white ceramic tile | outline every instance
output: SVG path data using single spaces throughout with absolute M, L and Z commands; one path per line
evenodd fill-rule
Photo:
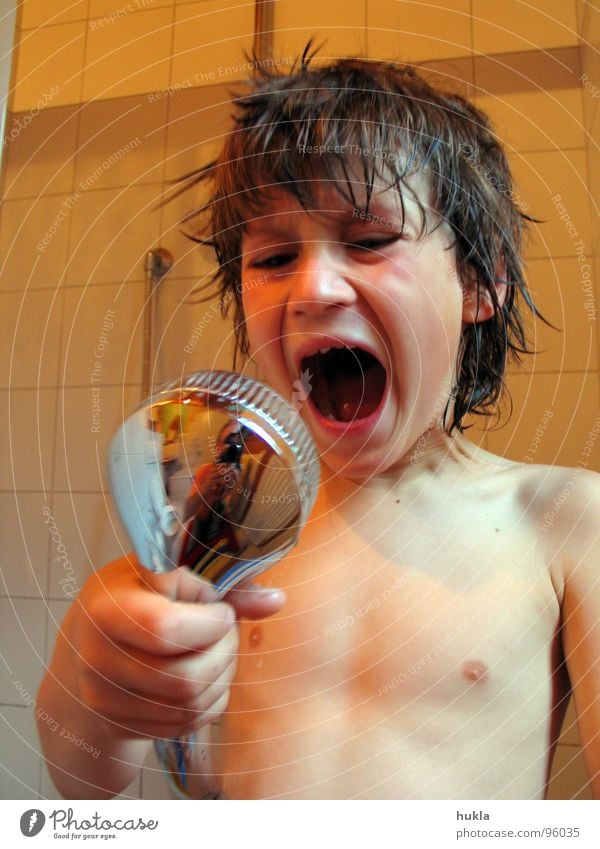
M 71 606 L 72 601 L 64 599 L 58 600 L 49 600 L 47 607 L 46 638 L 46 647 L 45 658 L 46 666 L 50 665 L 53 655 L 57 637 L 63 619 Z
M 159 215 L 152 209 L 160 198 L 161 188 L 155 184 L 103 190 L 87 190 L 82 192 L 77 204 L 77 215 L 74 220 L 69 243 L 69 261 L 67 271 L 67 281 L 69 285 L 83 285 L 100 282 L 120 282 L 143 277 L 144 261 L 147 251 L 156 247 L 159 227 Z
M 55 494 L 53 505 L 53 514 L 61 535 L 61 539 L 66 551 L 67 560 L 57 557 L 53 551 L 50 560 L 49 596 L 58 599 L 71 598 L 78 593 L 89 576 L 106 564 L 133 550 L 118 517 L 111 498 L 102 494 L 75 493 L 77 494 Z
M 63 291 L 47 289 L 0 293 L 0 387 L 26 388 L 57 385 L 63 298 Z
M 141 776 L 141 798 L 148 800 L 169 800 L 174 799 L 153 747 L 145 761 Z
M 42 761 L 35 723 L 35 708 L 17 707 L 1 705 L 0 710 L 0 791 L 0 799 L 38 799 L 39 795 Z
M 2 492 L 0 496 L 0 537 L 2 544 L 0 555 L 0 569 L 2 576 L 0 583 L 0 595 L 40 598 L 46 593 L 48 568 L 48 551 L 49 541 L 47 517 L 42 511 L 48 504 L 42 493 L 24 493 Z
M 0 598 L 0 703 L 16 705 L 30 704 L 35 697 L 44 673 L 46 604 L 41 600 Z
M 20 291 L 30 287 L 38 288 L 45 287 L 55 288 L 61 281 L 66 262 L 69 222 L 77 202 L 72 194 L 48 196 L 30 200 L 7 200 L 1 206 L 0 247 L 0 289 Z
M 74 491 L 101 492 L 108 488 L 107 463 L 109 445 L 113 435 L 141 400 L 139 386 L 107 386 L 66 389 L 61 393 L 57 437 L 55 488 L 60 491 Z M 98 388 L 98 396 L 92 393 Z
M 71 605 L 71 601 L 61 600 L 49 601 L 48 608 L 47 645 L 47 663 L 50 663 L 60 626 L 63 619 Z M 63 798 L 55 787 L 44 762 L 42 766 L 41 792 L 42 798 L 57 799 Z M 140 799 L 141 776 L 141 772 L 123 792 L 114 798 L 119 799 Z
M 56 399 L 56 390 L 48 389 L 18 389 L 10 391 L 0 390 L 0 408 L 6 411 L 4 436 L 0 446 L 0 490 L 23 490 L 46 491 L 51 484 L 53 449 L 54 445 Z
M 65 311 L 63 327 L 63 349 L 60 367 L 61 384 L 66 386 L 85 385 L 119 384 L 141 380 L 145 284 L 141 279 L 124 284 L 107 284 L 83 287 L 69 287 L 65 292 Z

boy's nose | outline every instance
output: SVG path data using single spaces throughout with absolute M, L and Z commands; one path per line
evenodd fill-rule
M 324 256 L 313 256 L 300 262 L 295 270 L 293 284 L 290 294 L 288 304 L 294 315 L 298 317 L 306 316 L 311 317 L 317 316 L 329 310 L 351 306 L 357 300 L 357 293 L 352 281 L 336 261 L 328 261 Z

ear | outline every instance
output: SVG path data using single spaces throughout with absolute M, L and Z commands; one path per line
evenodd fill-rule
M 471 324 L 482 322 L 492 318 L 494 314 L 494 306 L 491 295 L 487 288 L 474 277 L 470 277 L 463 286 L 463 304 L 462 319 L 464 323 Z M 507 293 L 507 284 L 503 275 L 504 269 L 502 268 L 493 281 L 499 306 L 503 306 Z

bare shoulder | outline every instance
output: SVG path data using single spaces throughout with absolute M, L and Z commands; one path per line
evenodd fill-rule
M 541 550 L 545 552 L 555 585 L 562 587 L 575 571 L 590 570 L 597 572 L 600 567 L 600 474 L 583 468 L 572 468 L 512 463 L 506 473 L 515 479 L 515 495 L 519 502 L 519 506 L 527 518 L 528 532 L 535 534 Z
M 600 570 L 600 474 L 582 467 L 573 468 L 519 463 L 484 452 L 484 459 L 489 468 L 493 468 L 499 491 L 504 499 L 509 500 L 527 531 L 535 537 L 539 551 L 544 553 L 559 597 L 563 595 L 560 589 L 577 568 L 580 574 L 583 570 Z

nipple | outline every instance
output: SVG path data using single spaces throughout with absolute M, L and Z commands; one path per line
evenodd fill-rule
M 478 660 L 470 660 L 463 664 L 461 671 L 462 675 L 471 683 L 481 683 L 487 679 L 488 670 L 485 664 Z

